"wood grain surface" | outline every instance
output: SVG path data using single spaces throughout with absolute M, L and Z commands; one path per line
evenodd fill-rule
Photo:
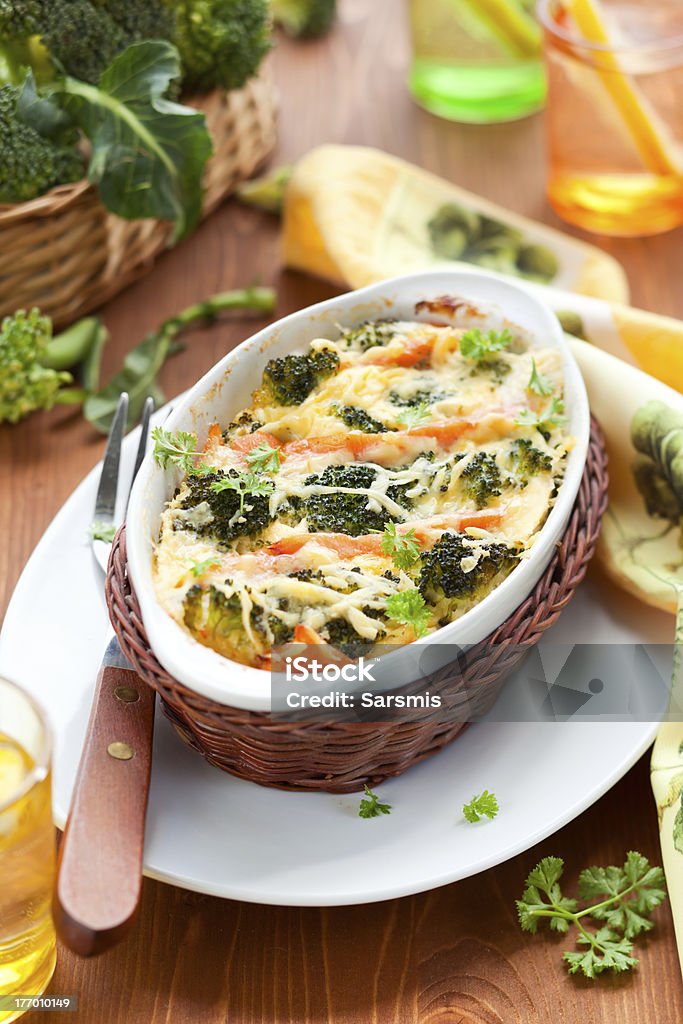
M 327 910 L 271 908 L 214 899 L 145 880 L 141 914 L 126 943 L 94 960 L 81 960 L 61 948 L 51 992 L 79 994 L 81 1010 L 65 1019 L 80 1024 L 254 1024 L 343 1024 L 615 1024 L 676 1024 L 683 1019 L 683 992 L 668 907 L 656 912 L 657 929 L 642 945 L 641 967 L 634 974 L 593 983 L 567 977 L 561 962 L 562 939 L 522 935 L 513 908 L 528 870 L 543 854 L 558 853 L 566 859 L 569 878 L 588 863 L 619 862 L 631 847 L 659 862 L 656 822 L 644 758 L 608 795 L 571 825 L 524 855 L 479 876 L 429 893 L 375 905 Z M 279 160 L 292 160 L 322 141 L 368 144 L 398 154 L 522 213 L 561 227 L 544 200 L 543 117 L 487 128 L 455 126 L 424 113 L 413 104 L 404 85 L 409 50 L 402 0 L 340 0 L 340 21 L 331 37 L 316 43 L 280 42 L 274 58 L 281 96 Z M 150 275 L 106 306 L 104 316 L 113 338 L 105 357 L 105 372 L 117 367 L 126 348 L 167 315 L 212 291 L 260 280 L 278 286 L 278 316 L 334 293 L 327 284 L 279 269 L 277 223 L 266 216 L 228 202 L 189 239 L 161 259 Z M 0 432 L 0 609 L 4 609 L 27 557 L 62 502 L 101 455 L 104 444 L 79 417 L 62 409 Z M 680 260 L 683 231 L 679 231 L 647 240 L 596 240 L 627 267 L 635 305 L 683 317 Z M 227 350 L 261 323 L 237 321 L 197 332 L 164 369 L 163 382 L 169 396 L 191 384 Z M 26 1024 L 43 1024 L 57 1014 L 27 1014 Z

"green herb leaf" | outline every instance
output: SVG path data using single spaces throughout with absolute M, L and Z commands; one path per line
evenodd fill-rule
M 365 784 L 364 789 L 366 799 L 361 799 L 358 813 L 360 818 L 371 818 L 391 813 L 391 805 L 379 802 L 378 796 Z
M 92 540 L 99 540 L 108 543 L 112 543 L 117 531 L 117 526 L 112 523 L 97 520 L 92 522 L 89 528 L 89 534 Z
M 255 471 L 270 473 L 277 473 L 280 468 L 282 456 L 279 449 L 271 447 L 267 442 L 263 441 L 246 455 L 246 460 L 251 469 Z
M 232 474 L 211 483 L 210 489 L 217 493 L 226 490 L 234 490 L 238 492 L 240 500 L 240 515 L 245 511 L 245 499 L 250 495 L 259 496 L 271 494 L 274 488 L 273 480 L 261 478 L 253 472 Z
M 554 389 L 551 380 L 538 371 L 535 359 L 532 358 L 532 372 L 527 386 L 527 390 L 531 391 L 540 396 L 546 397 L 552 394 Z
M 388 596 L 386 607 L 387 614 L 396 621 L 413 627 L 416 638 L 422 637 L 428 633 L 427 624 L 431 616 L 431 612 L 417 588 L 410 588 Z
M 479 795 L 475 795 L 470 802 L 463 805 L 462 811 L 464 816 L 468 822 L 473 823 L 479 822 L 484 815 L 490 819 L 495 818 L 499 811 L 499 805 L 495 795 L 487 790 L 485 790 Z
M 218 566 L 218 564 L 215 559 L 209 557 L 209 558 L 199 561 L 193 560 L 190 569 L 190 571 L 193 577 L 198 578 L 202 576 L 211 569 Z
M 553 396 L 549 408 L 542 414 L 538 414 L 528 409 L 522 410 L 515 419 L 515 424 L 522 426 L 535 427 L 547 440 L 553 429 L 566 423 L 567 419 L 564 415 L 564 403 L 562 399 Z
M 198 221 L 201 211 L 203 169 L 212 149 L 203 114 L 193 108 L 179 105 L 165 98 L 170 85 L 182 75 L 177 48 L 165 41 L 149 40 L 131 45 L 115 58 L 102 75 L 98 87 L 67 76 L 52 85 L 61 106 L 88 138 L 92 149 L 87 177 L 98 186 L 100 198 L 109 210 L 126 219 L 157 218 L 174 222 L 174 241 L 188 233 Z M 35 113 L 45 119 L 43 107 Z
M 591 979 L 608 970 L 619 972 L 628 970 L 639 962 L 632 955 L 633 947 L 632 938 L 654 927 L 648 915 L 665 900 L 664 877 L 660 867 L 651 867 L 645 856 L 630 850 L 623 867 L 591 867 L 581 872 L 578 885 L 580 898 L 590 904 L 580 909 L 576 899 L 563 896 L 559 883 L 564 866 L 562 859 L 550 857 L 540 862 L 529 875 L 522 898 L 517 904 L 520 925 L 524 930 L 535 933 L 540 920 L 547 919 L 554 930 L 566 933 L 573 924 L 578 929 L 577 944 L 588 948 L 580 951 L 566 951 L 564 957 L 571 975 L 580 972 Z M 583 922 L 588 916 L 602 925 L 596 930 L 589 930 Z
M 414 528 L 402 534 L 397 533 L 396 525 L 393 521 L 386 524 L 381 543 L 382 552 L 391 556 L 394 563 L 399 569 L 407 570 L 420 558 L 420 547 L 416 540 Z
M 176 466 L 187 473 L 194 473 L 196 466 L 196 460 L 199 454 L 197 450 L 197 435 L 181 431 L 174 433 L 169 432 L 159 426 L 152 429 L 153 451 L 154 457 L 162 469 L 166 469 L 170 465 Z
M 476 363 L 487 359 L 490 355 L 507 348 L 513 341 L 512 335 L 508 329 L 498 332 L 490 329 L 485 335 L 479 328 L 474 328 L 467 331 L 461 336 L 459 344 L 459 351 L 466 360 Z
M 421 425 L 431 420 L 432 413 L 428 405 L 424 402 L 420 402 L 419 404 L 402 409 L 396 416 L 396 420 L 407 427 L 411 427 Z

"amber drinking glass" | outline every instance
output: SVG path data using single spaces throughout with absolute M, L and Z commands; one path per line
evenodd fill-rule
M 539 15 L 544 31 L 544 48 L 548 85 L 547 132 L 549 162 L 548 195 L 553 208 L 564 220 L 595 232 L 626 236 L 651 235 L 683 224 L 683 4 L 678 0 L 638 0 L 625 3 L 614 0 L 540 0 Z
M 0 1020 L 3 1024 L 16 1019 L 25 1011 L 27 997 L 42 995 L 51 978 L 56 960 L 56 938 L 50 910 L 55 866 L 55 838 L 51 815 L 50 734 L 43 713 L 29 696 L 16 685 L 0 676 Z M 16 998 L 17 1006 L 10 1005 Z

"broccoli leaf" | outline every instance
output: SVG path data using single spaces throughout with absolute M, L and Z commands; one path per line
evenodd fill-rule
M 203 113 L 170 101 L 164 95 L 181 73 L 178 50 L 168 42 L 157 40 L 133 44 L 115 58 L 102 75 L 98 87 L 66 76 L 51 87 L 60 105 L 89 139 L 92 149 L 87 177 L 98 186 L 101 200 L 109 210 L 126 219 L 157 218 L 174 221 L 174 241 L 188 233 L 200 218 L 202 197 L 201 183 L 204 166 L 212 150 Z M 27 101 L 22 107 L 23 114 L 44 125 L 47 117 L 55 117 L 41 100 L 30 102 L 35 87 L 30 83 Z

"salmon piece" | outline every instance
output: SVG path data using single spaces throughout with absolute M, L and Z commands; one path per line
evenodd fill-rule
M 395 447 L 398 458 L 415 438 L 434 438 L 442 448 L 447 448 L 460 438 L 478 429 L 478 424 L 469 420 L 459 418 L 409 428 L 405 430 L 376 434 L 355 432 L 330 434 L 325 436 L 304 438 L 286 443 L 282 449 L 285 456 L 306 456 L 324 454 L 347 453 L 355 459 L 368 459 L 373 448 Z
M 222 433 L 220 425 L 218 423 L 214 423 L 209 426 L 208 430 L 207 439 L 203 451 L 206 452 L 211 448 L 220 443 L 222 439 Z
M 239 436 L 233 439 L 230 443 L 230 450 L 245 456 L 261 444 L 266 443 L 272 448 L 277 450 L 281 450 L 282 444 L 280 440 L 272 434 L 267 431 L 260 430 L 252 433 Z
M 268 546 L 267 554 L 278 557 L 295 555 L 308 543 L 315 542 L 333 551 L 342 559 L 351 559 L 363 554 L 382 554 L 382 534 L 364 534 L 354 537 L 339 533 L 320 532 L 312 534 L 295 534 L 282 538 Z M 443 514 L 416 521 L 397 524 L 397 533 L 404 534 L 413 529 L 418 540 L 424 540 L 430 531 L 453 529 L 461 532 L 470 527 L 488 529 L 499 524 L 504 517 L 505 509 L 484 510 L 461 514 Z
M 435 339 L 426 337 L 416 337 L 408 340 L 399 352 L 383 349 L 373 350 L 360 360 L 362 365 L 398 366 L 405 368 L 410 368 L 421 364 L 426 366 L 430 363 Z

